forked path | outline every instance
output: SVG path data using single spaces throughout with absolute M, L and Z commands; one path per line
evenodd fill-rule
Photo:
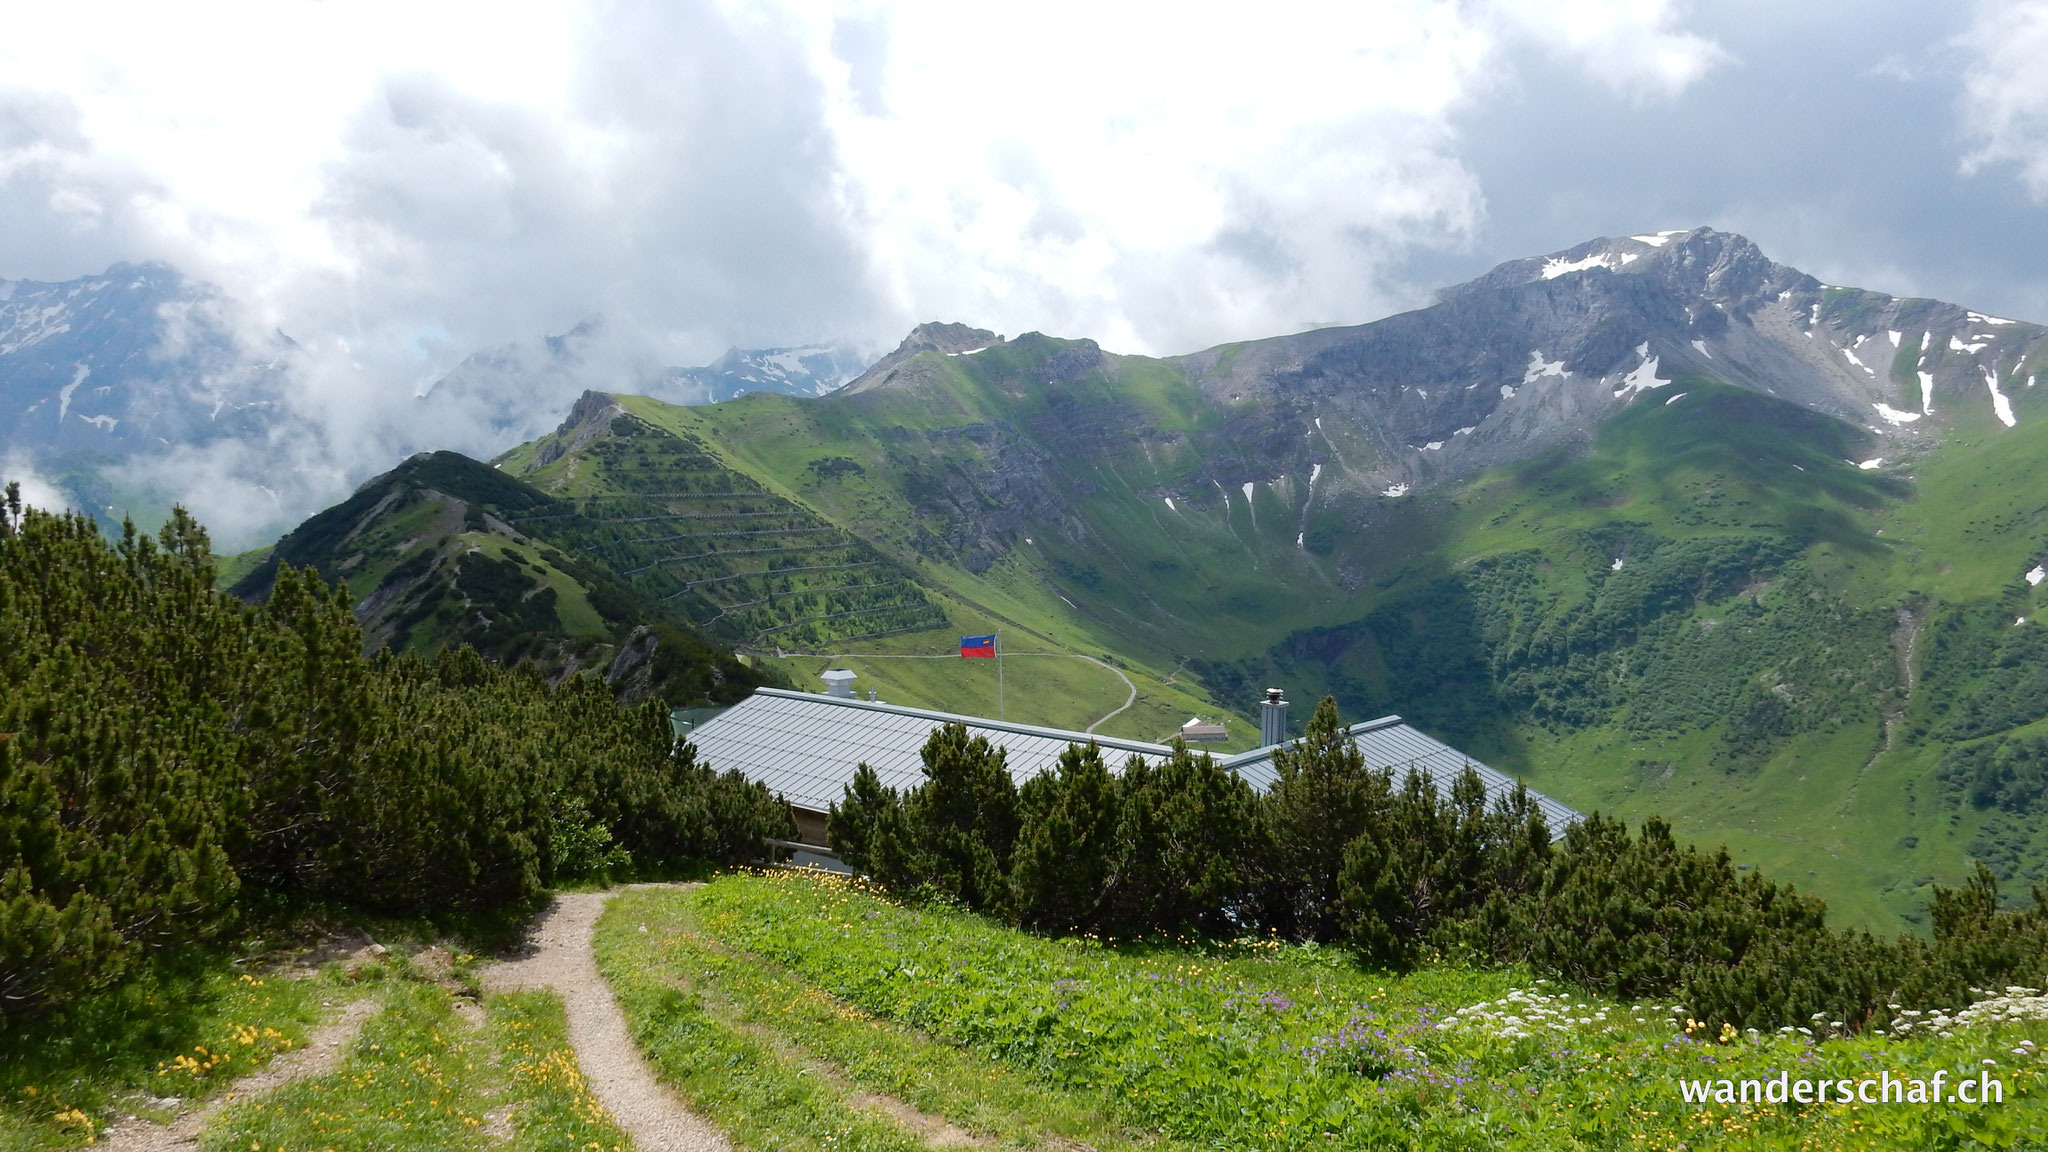
M 624 1016 L 597 968 L 592 949 L 594 926 L 612 892 L 559 894 L 537 926 L 522 957 L 487 968 L 480 975 L 490 990 L 550 989 L 564 1001 L 569 1038 L 586 1081 L 597 1098 L 643 1152 L 728 1152 L 729 1144 L 716 1128 L 692 1112 L 656 1079 L 637 1050 Z

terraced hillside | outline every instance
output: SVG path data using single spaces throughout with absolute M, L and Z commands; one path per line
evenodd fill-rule
M 609 396 L 592 392 L 580 401 L 563 430 L 514 452 L 501 462 L 508 471 L 527 476 L 553 497 L 545 506 L 520 511 L 510 522 L 598 562 L 708 631 L 753 649 L 802 648 L 943 627 L 946 617 L 905 572 L 856 535 L 726 466 L 695 437 L 672 434 L 631 416 Z
M 549 496 L 549 504 L 508 514 L 510 524 L 605 566 L 640 593 L 740 650 L 769 673 L 809 687 L 826 667 L 851 668 L 885 700 L 1159 740 L 1192 715 L 1225 718 L 1232 737 L 1218 747 L 1235 751 L 1255 744 L 1256 728 L 1206 696 L 1197 685 L 1175 682 L 1174 664 L 1148 667 L 1099 644 L 1091 634 L 1000 596 L 965 595 L 941 578 L 946 569 L 872 540 L 873 524 L 845 518 L 739 466 L 697 432 L 673 421 L 674 407 L 644 398 L 586 394 L 556 433 L 513 450 L 496 462 L 504 474 L 521 477 Z M 960 635 L 1005 629 L 1005 671 L 979 660 L 963 666 L 955 653 Z M 859 484 L 858 465 L 826 459 L 811 471 L 826 484 Z
M 738 699 L 764 679 L 675 613 L 561 540 L 515 529 L 510 522 L 523 516 L 547 517 L 557 503 L 530 487 L 457 453 L 417 455 L 360 488 L 350 499 L 313 517 L 273 546 L 224 566 L 223 581 L 235 595 L 255 603 L 266 599 L 280 562 L 309 567 L 348 590 L 368 648 L 433 651 L 466 643 L 503 665 L 529 661 L 553 679 L 587 668 L 599 670 L 627 699 L 655 695 L 678 705 Z

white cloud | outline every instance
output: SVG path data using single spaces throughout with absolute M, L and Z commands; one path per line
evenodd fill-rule
M 0 460 L 0 492 L 8 483 L 18 484 L 21 498 L 26 505 L 53 512 L 74 508 L 77 502 L 55 484 L 39 474 L 25 454 L 16 453 Z
M 1972 59 L 1963 74 L 1961 113 L 1965 134 L 1975 147 L 1964 157 L 1963 170 L 1970 174 L 1988 166 L 2014 164 L 2027 191 L 2038 201 L 2048 201 L 2048 73 L 2041 64 L 2048 56 L 2048 3 L 2035 0 L 2013 3 L 1980 3 L 1967 30 L 1956 41 Z
M 1499 81 L 1511 45 L 1533 41 L 1623 92 L 1670 94 L 1721 59 L 1714 44 L 1681 29 L 1673 5 L 1580 0 L 1504 0 L 1472 7 L 1408 0 L 1366 7 L 1189 5 L 1173 12 L 1086 4 L 958 5 L 937 0 L 538 4 L 230 1 L 210 6 L 208 20 L 153 5 L 47 5 L 24 12 L 0 50 L 0 74 L 72 110 L 72 150 L 128 177 L 82 174 L 45 200 L 96 220 L 126 202 L 134 225 L 111 241 L 220 282 L 301 340 L 346 339 L 355 361 L 380 349 L 405 353 L 364 370 L 430 376 L 469 351 L 552 330 L 599 310 L 647 338 L 649 357 L 715 353 L 724 342 L 808 339 L 938 316 L 1094 334 L 1123 347 L 1160 351 L 1327 318 L 1362 319 L 1418 295 L 1382 271 L 1407 246 L 1464 244 L 1485 212 L 1482 191 L 1459 160 L 1451 114 Z
M 908 0 L 890 5 L 847 5 L 825 18 L 814 5 L 791 4 L 834 91 L 830 122 L 846 174 L 849 204 L 900 309 L 923 319 L 946 313 L 1002 328 L 1086 332 L 1127 350 L 1174 351 L 1329 319 L 1362 321 L 1420 296 L 1386 271 L 1405 247 L 1463 245 L 1484 215 L 1484 194 L 1459 159 L 1453 114 L 1498 83 L 1510 48 L 1527 40 L 1565 56 L 1617 90 L 1669 94 L 1689 85 L 1722 57 L 1712 43 L 1678 30 L 1671 6 L 1584 2 L 1508 3 L 1472 8 L 1413 0 L 1368 6 L 1270 5 L 1257 9 L 1194 5 L 1163 21 L 1152 10 L 1071 3 L 1036 4 L 1028 14 L 987 6 Z
M 1498 90 L 1531 45 L 1629 98 L 1671 96 L 1726 58 L 1712 42 L 1683 29 L 1676 5 L 1574 0 L 1140 8 L 1053 0 L 1022 6 L 906 0 L 485 3 L 481 0 L 221 0 L 203 10 L 136 3 L 24 6 L 0 46 L 0 189 L 0 276 L 72 277 L 119 259 L 165 259 L 239 299 L 251 348 L 281 328 L 298 342 L 296 404 L 319 436 L 239 462 L 214 449 L 177 463 L 193 483 L 243 491 L 222 514 L 253 522 L 271 500 L 389 467 L 397 452 L 435 445 L 489 452 L 488 428 L 424 426 L 415 395 L 468 354 L 606 318 L 580 360 L 592 386 L 625 387 L 652 366 L 707 361 L 724 348 L 851 336 L 887 342 L 925 318 L 1095 337 L 1116 350 L 1170 352 L 1322 322 L 1367 320 L 1425 295 L 1394 272 L 1408 252 L 1469 245 L 1486 214 L 1485 192 L 1461 159 L 1456 115 Z
M 1675 97 L 1718 66 L 1731 61 L 1728 53 L 1712 40 L 1682 28 L 1682 6 L 1669 0 L 1493 0 L 1490 7 L 1503 24 L 1584 70 L 1590 77 L 1614 90 L 1637 97 Z

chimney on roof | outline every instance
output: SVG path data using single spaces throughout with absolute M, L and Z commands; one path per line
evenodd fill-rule
M 1286 711 L 1288 706 L 1280 688 L 1269 688 L 1260 706 L 1260 746 L 1275 745 L 1286 742 Z
M 850 670 L 835 669 L 822 672 L 821 679 L 826 683 L 826 694 L 831 697 L 845 699 L 856 699 L 851 683 L 858 675 Z

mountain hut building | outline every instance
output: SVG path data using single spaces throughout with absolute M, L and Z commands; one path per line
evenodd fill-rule
M 688 733 L 700 761 L 722 772 L 733 768 L 787 800 L 798 828 L 797 842 L 788 844 L 797 863 L 839 868 L 826 834 L 827 812 L 842 798 L 859 765 L 866 762 L 885 786 L 905 792 L 923 783 L 921 749 L 935 727 L 954 722 L 1006 751 L 1006 765 L 1018 785 L 1053 767 L 1068 745 L 1097 742 L 1113 770 L 1120 771 L 1128 755 L 1160 759 L 1172 755 L 1168 745 L 857 699 L 839 682 L 831 695 L 763 688 Z M 1351 726 L 1351 737 L 1371 768 L 1392 768 L 1398 779 L 1412 768 L 1424 774 L 1443 795 L 1468 764 L 1478 773 L 1491 803 L 1515 790 L 1516 780 L 1409 726 L 1398 716 L 1388 716 Z M 1281 736 L 1254 750 L 1216 758 L 1218 763 L 1262 792 L 1278 779 L 1271 759 L 1274 747 L 1284 742 L 1284 702 L 1274 690 L 1261 704 L 1263 737 Z M 1529 793 L 1556 836 L 1583 817 L 1574 810 L 1533 790 Z

